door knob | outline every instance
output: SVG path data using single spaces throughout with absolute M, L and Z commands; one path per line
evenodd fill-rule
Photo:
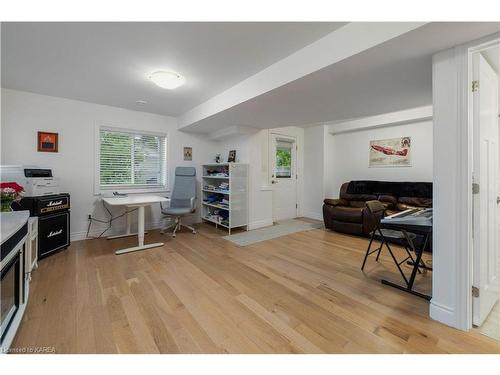
M 274 180 L 271 181 L 272 184 L 276 184 L 278 182 Z

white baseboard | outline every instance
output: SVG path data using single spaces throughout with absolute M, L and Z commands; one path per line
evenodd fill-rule
M 249 224 L 248 229 L 251 230 L 252 230 L 274 225 L 272 219 L 264 219 L 266 220 L 255 221 Z
M 457 324 L 457 319 L 456 312 L 451 308 L 447 306 L 438 303 L 431 300 L 429 311 L 430 317 L 435 320 L 454 328 L 460 329 Z
M 314 212 L 304 212 L 303 217 L 318 220 L 323 220 L 323 216 L 322 213 Z

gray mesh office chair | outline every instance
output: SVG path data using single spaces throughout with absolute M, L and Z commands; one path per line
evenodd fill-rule
M 162 213 L 166 217 L 163 219 L 171 221 L 161 231 L 162 235 L 167 229 L 174 227 L 172 236 L 175 237 L 177 231 L 184 227 L 190 229 L 194 235 L 197 231 L 192 227 L 181 223 L 181 217 L 194 213 L 196 209 L 196 169 L 193 167 L 176 167 L 175 172 L 175 179 L 169 207 L 165 207 L 161 206 Z M 173 218 L 175 221 L 171 222 Z

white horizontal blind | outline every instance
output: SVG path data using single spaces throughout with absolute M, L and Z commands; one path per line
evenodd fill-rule
M 167 170 L 167 162 L 166 137 L 157 135 L 147 134 L 141 134 L 137 132 L 130 132 L 106 129 L 100 128 L 100 186 L 104 188 L 121 187 L 137 188 L 158 187 L 166 187 Z

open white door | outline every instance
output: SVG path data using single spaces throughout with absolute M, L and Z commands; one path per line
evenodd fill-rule
M 499 190 L 499 143 L 498 100 L 499 90 L 498 75 L 479 52 L 473 55 L 474 94 L 473 99 L 474 142 L 473 147 L 473 175 L 475 187 L 475 192 L 473 202 L 474 217 L 473 242 L 473 325 L 480 326 L 488 315 L 497 300 L 500 286 L 500 278 L 497 273 L 496 262 L 496 255 L 500 236 L 499 232 L 497 209 Z
M 273 221 L 277 221 L 281 220 L 290 219 L 297 217 L 297 184 L 296 161 L 297 148 L 295 137 L 281 135 L 271 133 L 270 153 L 271 157 L 270 163 L 271 177 L 271 181 L 273 188 Z

